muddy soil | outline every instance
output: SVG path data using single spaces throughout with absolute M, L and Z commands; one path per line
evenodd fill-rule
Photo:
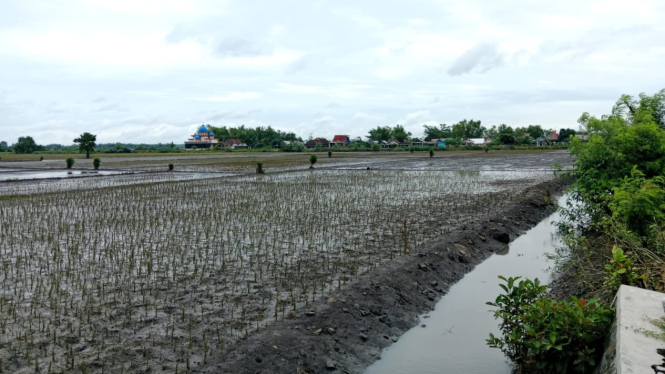
M 405 332 L 419 323 L 418 315 L 433 310 L 436 303 L 454 284 L 481 262 L 492 254 L 504 249 L 509 242 L 551 214 L 553 196 L 565 189 L 566 181 L 554 180 L 527 189 L 522 200 L 484 219 L 448 234 L 357 279 L 345 288 L 291 314 L 289 318 L 283 319 L 223 352 L 212 352 L 207 366 L 191 371 L 197 373 L 270 373 L 297 374 L 330 372 L 349 373 L 362 373 L 371 363 L 380 358 L 381 350 L 396 341 Z

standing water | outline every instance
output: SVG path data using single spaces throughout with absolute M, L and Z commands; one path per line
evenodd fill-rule
M 490 333 L 499 334 L 498 321 L 494 319 L 491 307 L 484 303 L 494 301 L 501 292 L 499 276 L 520 276 L 532 279 L 539 278 L 542 283 L 547 283 L 550 278 L 548 271 L 550 264 L 544 254 L 554 252 L 555 247 L 560 244 L 553 222 L 559 219 L 558 213 L 554 213 L 511 243 L 505 251 L 492 256 L 480 264 L 460 281 L 451 287 L 449 291 L 437 304 L 434 311 L 426 315 L 421 316 L 419 325 L 406 333 L 394 344 L 384 350 L 380 359 L 366 370 L 365 374 L 421 373 L 510 374 L 512 369 L 511 364 L 499 349 L 487 347 L 486 340 Z M 559 205 L 565 204 L 566 195 L 558 200 Z

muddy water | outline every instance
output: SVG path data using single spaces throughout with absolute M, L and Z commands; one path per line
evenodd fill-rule
M 0 181 L 17 180 L 47 179 L 77 177 L 86 176 L 105 175 L 122 174 L 122 172 L 116 171 L 24 171 L 18 172 L 14 171 L 8 172 L 0 169 Z
M 449 292 L 438 303 L 434 311 L 420 317 L 420 324 L 406 333 L 398 341 L 383 351 L 380 359 L 366 370 L 366 374 L 428 373 L 503 374 L 511 373 L 511 364 L 498 349 L 489 348 L 485 342 L 490 332 L 498 334 L 498 322 L 485 302 L 494 300 L 500 292 L 498 276 L 521 276 L 531 278 L 538 278 L 543 282 L 549 281 L 548 269 L 553 265 L 544 254 L 553 252 L 559 241 L 552 222 L 559 220 L 559 215 L 553 214 L 510 244 L 506 250 L 487 259 L 451 288 Z M 559 199 L 560 205 L 565 203 L 565 196 Z

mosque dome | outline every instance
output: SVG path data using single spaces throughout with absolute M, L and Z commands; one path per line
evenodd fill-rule
M 212 133 L 211 131 L 209 134 L 210 137 L 213 137 L 214 135 L 213 131 Z
M 206 126 L 205 125 L 201 125 L 198 130 L 198 133 L 208 133 L 208 130 Z
M 200 140 L 202 138 L 198 135 L 196 135 L 195 138 L 196 140 Z

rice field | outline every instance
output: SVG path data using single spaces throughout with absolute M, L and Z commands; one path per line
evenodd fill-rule
M 60 372 L 64 373 L 147 372 L 181 373 L 202 366 L 215 354 L 308 304 L 398 256 L 409 253 L 440 236 L 514 202 L 525 188 L 553 178 L 551 171 L 438 171 L 338 170 L 332 169 L 273 174 L 228 176 L 157 183 L 115 184 L 90 188 L 66 186 L 58 188 L 40 187 L 27 191 L 6 190 L 12 183 L 0 184 L 0 242 L 0 367 L 5 373 Z M 84 177 L 66 183 L 86 183 Z

